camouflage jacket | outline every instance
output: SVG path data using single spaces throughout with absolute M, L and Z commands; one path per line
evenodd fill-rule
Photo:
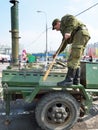
M 61 20 L 61 26 L 60 30 L 64 38 L 65 33 L 71 33 L 73 37 L 73 32 L 74 34 L 76 30 L 77 31 L 79 28 L 83 30 L 83 35 L 86 35 L 90 37 L 88 30 L 86 29 L 82 29 L 84 26 L 86 28 L 86 24 L 85 26 L 81 21 L 77 20 L 75 16 L 71 15 L 66 14 L 68 15 L 63 16 Z
M 61 20 L 61 25 L 60 30 L 62 34 L 63 38 L 62 40 L 63 44 L 62 48 L 61 48 L 59 53 L 60 53 L 66 48 L 67 44 L 71 44 L 73 40 L 73 38 L 76 32 L 80 30 L 82 31 L 82 34 L 88 36 L 90 39 L 90 36 L 87 27 L 86 29 L 86 25 L 84 25 L 81 21 L 77 20 L 75 16 L 71 15 L 70 15 L 66 14 L 68 15 L 63 16 Z M 65 33 L 71 33 L 71 35 L 70 39 L 66 40 L 64 40 L 64 37 Z

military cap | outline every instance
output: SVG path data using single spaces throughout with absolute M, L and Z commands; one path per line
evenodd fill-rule
M 60 22 L 60 20 L 56 18 L 56 19 L 53 20 L 52 25 L 52 30 L 54 30 L 54 26 L 58 23 L 56 22 Z

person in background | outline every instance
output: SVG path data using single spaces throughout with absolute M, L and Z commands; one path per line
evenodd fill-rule
M 89 61 L 92 62 L 93 60 L 92 56 L 89 56 Z
M 87 27 L 82 22 L 78 20 L 75 16 L 67 14 L 68 15 L 63 16 L 60 21 L 58 18 L 57 18 L 53 20 L 52 25 L 52 29 L 58 31 L 60 31 L 63 37 L 61 44 L 56 52 L 53 56 L 53 58 L 55 57 L 58 52 L 59 48 L 60 49 L 59 53 L 60 53 L 66 48 L 67 44 L 71 44 L 71 49 L 70 56 L 68 58 L 67 64 L 68 68 L 68 71 L 66 76 L 64 80 L 60 82 L 57 83 L 58 86 L 63 86 L 74 85 L 72 84 L 76 85 L 80 83 L 80 76 L 79 78 L 80 72 L 80 60 L 81 58 L 87 43 L 89 41 L 90 37 Z M 63 41 L 63 46 L 62 44 Z
M 4 62 L 4 58 L 2 58 L 1 62 L 2 60 L 2 65 Z

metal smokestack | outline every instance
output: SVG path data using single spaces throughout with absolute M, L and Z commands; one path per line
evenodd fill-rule
M 12 43 L 12 65 L 17 65 L 18 63 L 19 48 L 19 26 L 18 11 L 18 3 L 20 3 L 16 0 L 10 0 L 10 3 L 14 5 L 11 7 L 11 29 L 10 33 L 11 31 Z

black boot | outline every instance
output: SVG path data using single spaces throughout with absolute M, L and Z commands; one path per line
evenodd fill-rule
M 75 73 L 76 70 L 72 68 L 69 67 L 68 70 L 65 80 L 62 81 L 57 83 L 57 86 L 69 86 L 73 85 L 73 81 Z
M 76 71 L 73 81 L 73 84 L 76 85 L 80 84 L 80 68 L 77 68 Z

